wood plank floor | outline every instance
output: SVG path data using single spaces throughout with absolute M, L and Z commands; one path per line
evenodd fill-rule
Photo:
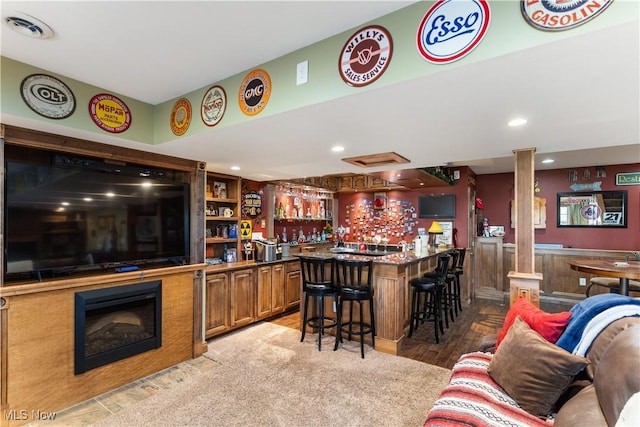
M 476 351 L 483 337 L 490 334 L 495 334 L 499 332 L 508 309 L 508 301 L 504 302 L 493 300 L 476 299 L 470 304 L 464 304 L 463 309 L 456 318 L 454 322 L 449 321 L 449 327 L 440 338 L 440 344 L 435 343 L 432 323 L 421 324 L 410 338 L 405 339 L 405 344 L 400 356 L 432 364 L 450 369 L 462 354 Z M 270 320 L 274 323 L 299 330 L 300 320 L 300 312 L 295 312 Z M 540 308 L 547 312 L 557 312 L 571 309 L 571 305 L 543 302 Z

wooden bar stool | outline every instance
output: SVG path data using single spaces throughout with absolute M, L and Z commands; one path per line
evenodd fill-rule
M 318 351 L 321 351 L 322 336 L 324 335 L 325 329 L 334 328 L 337 324 L 337 318 L 325 315 L 325 300 L 333 297 L 333 301 L 337 301 L 337 287 L 334 281 L 334 262 L 333 258 L 326 259 L 322 258 L 300 256 L 302 279 L 302 290 L 304 294 L 304 301 L 302 317 L 302 327 L 301 342 L 304 341 L 307 325 L 318 331 Z M 310 298 L 315 304 L 315 313 L 309 314 L 308 307 Z
M 458 316 L 458 303 L 456 297 L 456 280 L 455 269 L 458 264 L 460 254 L 458 250 L 454 250 L 447 253 L 450 258 L 450 263 L 447 269 L 447 273 L 445 279 L 445 286 L 442 290 L 441 302 L 442 308 L 445 313 L 444 319 L 446 328 L 449 328 L 449 324 L 448 319 L 450 318 L 452 322 L 456 320 L 454 316 Z M 436 280 L 440 274 L 437 268 L 436 270 L 425 273 L 423 277 Z M 447 312 L 449 316 L 446 316 Z
M 461 285 L 460 278 L 464 273 L 464 263 L 466 252 L 466 248 L 458 248 L 459 255 L 457 264 L 454 269 L 455 278 L 455 300 L 457 305 L 457 309 L 456 314 L 462 311 L 461 296 Z
M 349 341 L 353 335 L 360 335 L 361 358 L 364 358 L 364 335 L 371 334 L 373 348 L 375 349 L 375 338 L 374 291 L 372 286 L 373 270 L 373 261 L 340 259 L 336 259 L 335 263 L 336 269 L 336 282 L 338 286 L 338 301 L 337 320 L 338 324 L 334 351 L 338 349 L 339 344 L 342 340 L 343 333 L 347 333 Z M 342 318 L 345 303 L 349 303 L 349 318 L 345 323 Z M 367 301 L 369 306 L 369 321 L 365 321 L 363 305 Z M 359 317 L 356 321 L 353 316 L 353 305 L 355 301 L 359 307 Z
M 439 344 L 439 336 L 438 331 L 444 335 L 443 318 L 447 318 L 447 313 L 442 306 L 443 292 L 446 287 L 446 279 L 450 263 L 451 256 L 447 255 L 440 255 L 438 259 L 435 274 L 430 276 L 413 279 L 409 282 L 412 289 L 410 320 L 410 328 L 408 337 L 412 336 L 414 329 L 417 329 L 419 323 L 423 323 L 429 321 L 434 323 L 435 342 Z M 421 301 L 423 297 L 425 301 Z
M 596 276 L 591 278 L 590 283 L 587 287 L 585 291 L 586 297 L 589 297 L 592 286 L 599 286 L 603 287 L 608 288 L 610 293 L 620 293 L 620 280 L 617 278 Z M 629 292 L 640 292 L 640 281 L 634 280 L 629 280 Z

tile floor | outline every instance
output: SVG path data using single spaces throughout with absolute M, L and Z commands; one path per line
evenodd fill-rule
M 217 362 L 202 356 L 196 359 L 186 361 L 96 397 L 68 408 L 55 414 L 55 419 L 51 419 L 33 422 L 27 425 L 35 427 L 76 426 L 84 426 L 104 419 L 116 413 L 126 407 L 157 393 L 161 393 L 190 378 L 208 371 L 214 367 Z

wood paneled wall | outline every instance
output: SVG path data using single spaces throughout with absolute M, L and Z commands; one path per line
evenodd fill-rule
M 6 328 L 6 342 L 2 350 L 6 355 L 8 369 L 2 380 L 7 400 L 3 411 L 11 410 L 22 411 L 57 411 L 189 359 L 193 358 L 194 320 L 194 273 L 195 267 L 176 267 L 145 272 L 145 278 L 125 276 L 119 281 L 113 281 L 113 275 L 109 276 L 106 284 L 100 280 L 100 276 L 85 279 L 85 283 L 74 286 L 63 286 L 41 292 L 31 292 L 28 286 L 13 289 L 3 288 L 3 296 L 7 303 L 6 309 L 2 310 L 3 324 Z M 74 375 L 74 300 L 76 292 L 132 284 L 155 279 L 162 280 L 162 347 L 149 351 L 91 370 L 79 375 Z

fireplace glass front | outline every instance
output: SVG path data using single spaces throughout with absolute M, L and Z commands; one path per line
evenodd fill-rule
M 92 369 L 144 352 L 161 347 L 161 280 L 130 285 L 75 293 L 75 375 L 80 374 Z

